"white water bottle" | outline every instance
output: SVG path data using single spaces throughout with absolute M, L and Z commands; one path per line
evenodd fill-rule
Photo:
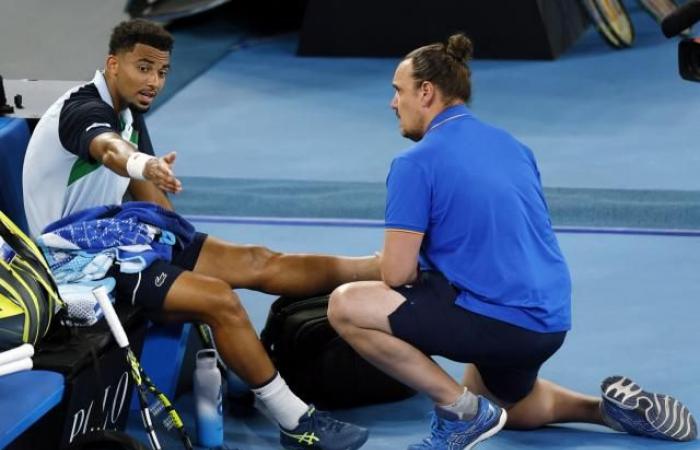
M 203 447 L 212 448 L 223 447 L 223 441 L 222 383 L 221 374 L 217 366 L 216 350 L 211 349 L 205 349 L 197 352 L 196 359 L 196 366 L 193 379 L 194 388 L 197 435 L 198 444 Z

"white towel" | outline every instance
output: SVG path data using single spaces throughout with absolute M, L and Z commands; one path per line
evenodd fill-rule
M 22 359 L 32 357 L 34 353 L 34 349 L 32 345 L 28 343 L 26 343 L 19 346 L 9 350 L 0 353 L 0 366 Z
M 0 376 L 5 375 L 16 372 L 27 370 L 31 370 L 33 366 L 32 358 L 27 357 L 22 359 L 13 361 L 3 365 L 0 365 Z

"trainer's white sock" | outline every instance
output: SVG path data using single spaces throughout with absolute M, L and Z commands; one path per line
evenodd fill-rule
M 447 405 L 438 405 L 439 408 L 452 413 L 456 415 L 459 420 L 470 420 L 478 413 L 478 397 L 472 393 L 465 387 L 462 394 L 457 399 L 454 403 Z
M 258 388 L 251 389 L 255 396 L 262 401 L 282 428 L 287 430 L 291 430 L 297 427 L 299 423 L 299 419 L 308 411 L 308 405 L 304 402 L 292 392 L 278 372 L 275 377 L 268 383 Z

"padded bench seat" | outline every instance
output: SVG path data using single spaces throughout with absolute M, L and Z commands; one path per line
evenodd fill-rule
M 52 409 L 61 402 L 64 391 L 64 376 L 56 372 L 41 370 L 31 370 L 0 376 L 0 448 L 4 448 Z

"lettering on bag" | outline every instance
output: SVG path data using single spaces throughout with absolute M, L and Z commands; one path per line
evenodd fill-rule
M 116 429 L 116 424 L 120 417 L 123 411 L 129 384 L 129 372 L 123 372 L 115 386 L 110 384 L 105 388 L 102 395 L 101 408 L 98 415 L 93 420 L 93 413 L 98 414 L 95 410 L 95 399 L 91 400 L 89 404 L 84 408 L 78 409 L 74 414 L 69 443 L 73 442 L 75 438 L 88 432 L 104 430 L 112 430 Z

